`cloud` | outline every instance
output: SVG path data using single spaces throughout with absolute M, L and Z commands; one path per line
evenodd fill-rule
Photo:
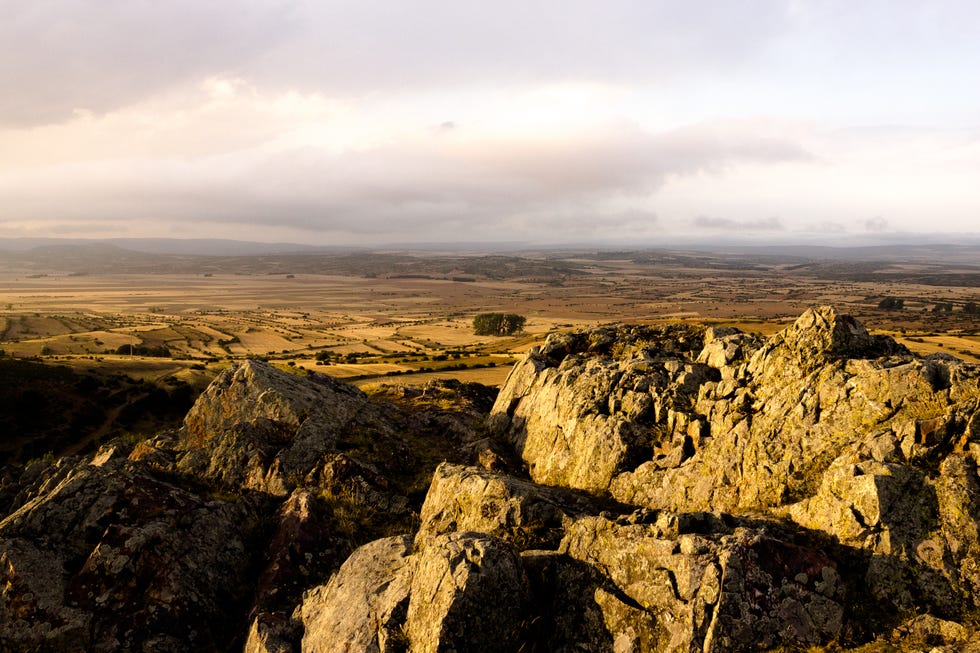
M 714 230 L 737 231 L 783 231 L 785 228 L 781 220 L 777 217 L 773 217 L 755 220 L 737 220 L 719 217 L 703 216 L 697 216 L 693 222 L 694 226 L 706 229 Z
M 4 56 L 0 58 L 0 86 L 8 90 L 0 95 L 0 124 L 35 125 L 68 119 L 77 108 L 102 113 L 145 99 L 177 84 L 246 68 L 276 44 L 296 33 L 287 0 L 216 0 L 204 3 L 193 0 L 169 0 L 165 2 L 95 2 L 91 0 L 41 0 L 28 3 L 9 3 L 4 8 L 4 20 L 0 22 L 0 42 L 4 43 Z
M 97 222 L 109 220 L 245 226 L 250 229 L 284 228 L 363 241 L 377 235 L 427 241 L 435 234 L 459 240 L 502 235 L 528 238 L 603 235 L 610 229 L 648 229 L 657 219 L 645 202 L 669 180 L 678 176 L 722 173 L 727 167 L 750 161 L 763 165 L 809 160 L 806 151 L 750 124 L 714 124 L 656 133 L 624 121 L 579 125 L 577 129 L 498 130 L 454 127 L 436 129 L 392 126 L 384 140 L 368 130 L 358 138 L 358 115 L 315 96 L 264 96 L 258 89 L 229 80 L 211 80 L 183 105 L 142 105 L 102 117 L 77 116 L 78 131 L 59 126 L 33 130 L 33 137 L 20 144 L 24 156 L 11 149 L 0 183 L 1 216 L 8 220 Z M 37 161 L 32 167 L 17 167 L 47 133 L 62 162 Z M 142 121 L 154 125 L 150 133 L 133 127 Z
M 476 3 L 417 0 L 411 3 L 382 0 L 299 2 L 288 0 L 169 0 L 165 2 L 96 2 L 92 0 L 41 0 L 6 5 L 0 32 L 5 54 L 0 60 L 0 88 L 17 90 L 0 94 L 0 124 L 35 125 L 65 120 L 78 108 L 100 113 L 112 111 L 183 84 L 212 76 L 237 76 L 278 91 L 323 92 L 335 98 L 473 85 L 510 86 L 535 85 L 547 81 L 599 80 L 614 83 L 682 77 L 704 68 L 725 69 L 757 56 L 780 30 L 789 14 L 779 1 L 751 0 L 734 7 L 724 3 L 610 0 L 600 9 L 587 0 Z

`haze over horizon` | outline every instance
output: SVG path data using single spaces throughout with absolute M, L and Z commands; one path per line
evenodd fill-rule
M 0 237 L 127 237 L 222 238 L 321 245 L 500 241 L 534 243 L 632 242 L 650 244 L 734 238 L 756 242 L 897 242 L 923 232 L 940 241 L 980 232 L 980 87 L 980 5 L 965 1 L 754 0 L 747 2 L 510 2 L 236 0 L 104 3 L 91 0 L 53 0 L 19 3 L 1 1 L 5 18 L 0 25 L 0 85 Z

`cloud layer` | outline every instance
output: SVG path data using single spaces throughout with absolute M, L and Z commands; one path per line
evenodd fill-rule
M 0 62 L 0 121 L 0 235 L 185 235 L 330 242 L 469 240 L 585 241 L 730 234 L 784 237 L 797 233 L 913 231 L 926 220 L 931 230 L 974 231 L 980 198 L 974 181 L 980 159 L 980 91 L 961 81 L 980 71 L 976 10 L 967 2 L 813 3 L 776 0 L 733 2 L 502 2 L 494 3 L 244 0 L 103 3 L 92 0 L 41 0 L 7 7 L 0 34 L 6 52 Z

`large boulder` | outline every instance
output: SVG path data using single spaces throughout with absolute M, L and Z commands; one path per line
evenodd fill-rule
M 528 626 L 529 584 L 518 554 L 508 543 L 483 533 L 454 533 L 434 538 L 423 551 L 412 553 L 411 539 L 405 536 L 378 539 L 356 550 L 327 584 L 306 592 L 301 615 L 305 630 L 302 640 L 303 653 L 361 651 L 377 653 L 411 651 L 517 651 Z
M 743 527 L 727 528 L 724 520 L 705 514 L 700 520 L 662 514 L 654 523 L 617 523 L 601 517 L 584 518 L 570 528 L 561 548 L 569 557 L 589 563 L 612 581 L 618 601 L 599 594 L 595 596 L 608 625 L 618 624 L 616 639 L 630 638 L 629 632 L 646 633 L 649 639 L 632 650 L 690 650 L 721 651 L 767 648 L 780 644 L 815 645 L 834 640 L 841 634 L 844 618 L 842 586 L 836 564 L 822 552 L 769 537 L 764 529 Z

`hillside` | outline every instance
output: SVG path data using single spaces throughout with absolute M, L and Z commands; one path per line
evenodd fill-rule
M 0 649 L 15 651 L 472 651 L 558 651 L 929 650 L 971 650 L 979 645 L 976 617 L 980 608 L 980 367 L 941 353 L 924 358 L 829 307 L 820 307 L 768 338 L 717 325 L 607 326 L 551 335 L 516 364 L 500 390 L 448 381 L 418 386 L 381 386 L 367 393 L 322 374 L 292 375 L 260 361 L 235 362 L 200 394 L 180 424 L 145 439 L 117 438 L 93 453 L 8 466 L 0 488 Z

